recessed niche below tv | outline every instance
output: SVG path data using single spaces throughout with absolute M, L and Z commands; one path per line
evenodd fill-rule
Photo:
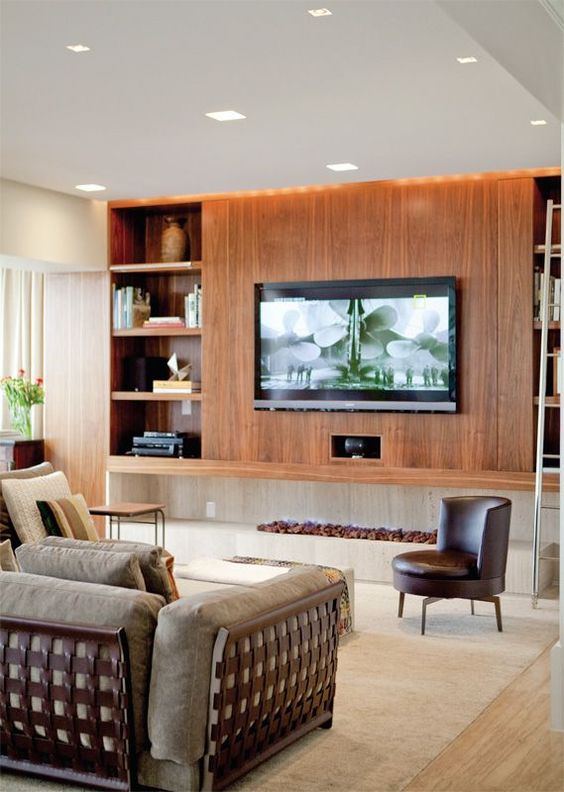
M 377 435 L 368 435 L 352 434 L 340 435 L 330 434 L 330 457 L 332 461 L 337 460 L 364 460 L 373 462 L 377 461 L 381 461 L 381 436 Z

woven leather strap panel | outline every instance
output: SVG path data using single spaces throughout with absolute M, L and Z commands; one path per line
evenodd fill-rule
M 6 617 L 0 620 L 0 709 L 1 763 L 3 767 L 112 789 L 129 789 L 131 784 L 131 728 L 129 666 L 125 633 L 121 628 L 97 628 Z
M 342 582 L 326 588 L 323 593 L 304 598 L 298 611 L 295 604 L 227 630 L 222 662 L 215 663 L 215 685 L 212 679 L 212 708 L 207 772 L 213 776 L 213 782 L 205 785 L 221 789 L 262 761 L 316 726 L 329 725 L 332 717 L 339 634 L 339 613 Z

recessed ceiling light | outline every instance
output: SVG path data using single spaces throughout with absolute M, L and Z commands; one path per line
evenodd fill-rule
M 318 9 L 314 9 L 308 10 L 308 12 L 311 16 L 316 17 L 320 17 L 332 15 L 332 13 L 329 9 L 325 8 L 320 8 Z
M 547 125 L 547 121 L 543 119 L 536 119 L 530 121 L 530 124 L 534 126 L 540 126 Z
M 84 184 L 80 185 L 76 185 L 75 188 L 82 191 L 89 192 L 103 191 L 106 190 L 106 187 L 101 185 L 95 184 Z
M 232 110 L 228 110 L 224 111 L 220 111 L 207 113 L 205 115 L 215 120 L 222 121 L 230 121 L 234 120 L 245 119 L 246 116 L 236 111 Z
M 76 53 L 80 53 L 90 51 L 90 47 L 87 46 L 82 44 L 78 44 L 74 45 L 67 45 L 66 48 L 71 51 Z
M 329 164 L 325 167 L 334 171 L 345 171 L 358 170 L 358 166 L 357 166 L 352 163 L 344 162 L 346 163 L 339 163 Z
M 473 56 L 467 56 L 465 57 L 457 57 L 457 61 L 461 64 L 477 63 L 477 58 Z

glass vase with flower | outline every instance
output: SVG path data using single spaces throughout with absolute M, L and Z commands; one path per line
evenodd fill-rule
M 31 416 L 31 410 L 34 405 L 44 403 L 45 395 L 42 378 L 37 378 L 33 381 L 25 375 L 25 371 L 21 368 L 16 377 L 9 376 L 3 377 L 0 381 L 0 387 L 6 398 L 10 415 L 12 428 L 22 434 L 25 439 L 32 439 Z

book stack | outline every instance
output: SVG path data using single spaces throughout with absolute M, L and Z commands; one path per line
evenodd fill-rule
M 161 328 L 183 328 L 186 326 L 183 318 L 176 316 L 159 316 L 155 317 L 151 317 L 143 323 L 143 327 L 152 329 Z
M 185 315 L 186 327 L 191 328 L 202 328 L 202 291 L 201 284 L 196 284 L 192 292 L 185 296 Z
M 549 287 L 548 311 L 549 321 L 559 322 L 561 317 L 561 277 L 550 276 Z M 544 280 L 544 274 L 539 267 L 535 267 L 534 278 L 534 320 L 538 321 L 542 320 L 542 295 Z
M 163 394 L 168 393 L 185 394 L 189 394 L 201 391 L 201 384 L 190 380 L 153 380 L 153 393 L 158 393 Z
M 112 294 L 113 328 L 117 330 L 142 326 L 143 320 L 149 316 L 150 312 L 150 294 L 143 289 L 133 286 L 118 287 L 112 283 Z

